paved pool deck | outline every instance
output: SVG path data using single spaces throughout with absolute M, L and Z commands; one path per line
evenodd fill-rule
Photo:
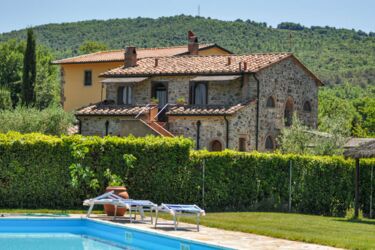
M 146 231 L 155 232 L 166 235 L 189 239 L 230 248 L 244 250 L 272 250 L 276 249 L 287 250 L 333 250 L 338 248 L 287 240 L 247 233 L 238 232 L 219 229 L 202 226 L 200 226 L 200 231 L 197 233 L 195 225 L 180 222 L 178 226 L 182 228 L 175 231 L 172 226 L 163 225 L 159 226 L 155 229 L 153 225 L 144 223 L 131 223 L 127 220 L 117 219 L 114 222 L 111 218 L 98 215 L 94 215 L 90 218 L 109 221 L 109 220 L 113 222 L 123 224 L 129 227 Z M 158 220 L 163 223 L 170 222 L 162 219 Z

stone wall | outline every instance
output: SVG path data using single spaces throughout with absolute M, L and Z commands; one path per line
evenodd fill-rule
M 229 148 L 232 149 L 239 150 L 239 142 L 240 138 L 244 138 L 246 143 L 246 151 L 255 150 L 256 146 L 256 105 L 256 101 L 250 103 L 246 106 L 233 115 L 228 117 L 229 123 Z
M 297 114 L 300 120 L 304 122 L 308 127 L 317 128 L 318 100 L 318 87 L 313 78 L 302 69 L 299 65 L 295 63 L 293 59 L 288 59 L 281 62 L 261 71 L 257 76 L 260 82 L 260 97 L 259 108 L 260 116 L 259 149 L 264 150 L 266 137 L 269 135 L 275 140 L 279 135 L 281 130 L 284 126 L 284 112 L 287 101 L 290 97 L 293 101 L 293 109 Z M 273 96 L 275 103 L 275 108 L 270 108 L 266 107 L 267 100 L 269 96 Z M 312 109 L 310 113 L 303 110 L 304 101 L 309 101 Z M 255 80 L 252 85 L 256 84 Z M 256 91 L 256 88 L 252 91 Z
M 99 116 L 87 116 L 83 117 L 78 117 L 81 122 L 81 134 L 86 136 L 93 135 L 101 136 L 105 136 L 106 126 L 106 121 L 109 121 L 108 131 L 109 135 L 120 136 L 121 127 L 120 118 L 121 117 Z
M 127 136 L 131 134 L 135 136 L 158 135 L 156 132 L 149 128 L 146 124 L 139 120 L 131 117 L 125 116 L 122 117 L 118 116 L 84 116 L 79 118 L 81 122 L 81 134 L 88 136 L 90 135 L 105 136 L 106 128 L 106 123 L 108 120 L 108 134 L 115 136 Z
M 150 103 L 152 82 L 162 81 L 167 82 L 168 90 L 168 103 L 175 104 L 178 98 L 184 98 L 187 103 L 189 101 L 190 81 L 195 76 L 166 76 L 162 77 L 152 77 L 152 78 L 140 83 L 130 84 L 133 88 L 133 100 L 134 105 L 144 105 Z M 229 82 L 208 82 L 208 105 L 230 105 L 237 104 L 244 101 L 245 99 L 242 92 L 241 85 L 241 79 L 237 79 Z M 106 99 L 117 101 L 117 88 L 120 86 L 125 86 L 128 84 L 108 84 L 106 90 Z
M 225 148 L 226 137 L 226 130 L 225 121 L 222 116 L 208 116 L 204 117 L 200 116 L 170 116 L 169 119 L 169 131 L 173 134 L 178 136 L 181 135 L 189 138 L 193 140 L 196 146 L 197 130 L 197 122 L 200 121 L 201 122 L 200 131 L 200 149 L 211 149 L 211 142 L 214 140 L 219 140 L 223 148 Z

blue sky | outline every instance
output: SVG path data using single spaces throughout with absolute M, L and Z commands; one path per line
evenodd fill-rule
M 360 29 L 367 32 L 375 30 L 375 0 L 254 0 L 152 0 L 59 0 L 1 0 L 0 19 L 0 33 L 36 25 L 51 23 L 72 22 L 93 19 L 103 19 L 133 17 L 139 16 L 156 18 L 162 16 L 171 16 L 180 14 L 197 15 L 199 4 L 201 16 L 216 18 L 223 20 L 248 19 L 260 22 L 266 22 L 270 25 L 274 26 L 283 21 L 298 22 L 307 26 L 316 25 L 323 26 L 327 25 L 341 28 Z

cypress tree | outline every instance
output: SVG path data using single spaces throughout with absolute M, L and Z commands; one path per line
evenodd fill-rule
M 27 29 L 27 42 L 26 49 L 24 54 L 22 84 L 22 101 L 24 105 L 28 106 L 32 105 L 35 99 L 35 93 L 34 89 L 36 78 L 36 44 L 34 34 L 32 29 Z

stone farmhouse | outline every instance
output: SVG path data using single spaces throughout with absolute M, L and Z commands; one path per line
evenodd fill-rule
M 323 83 L 291 53 L 268 53 L 235 55 L 219 47 L 221 53 L 206 55 L 199 54 L 201 47 L 196 36 L 189 31 L 187 53 L 176 55 L 161 55 L 142 57 L 136 47 L 127 47 L 122 65 L 99 74 L 105 93 L 101 101 L 79 108 L 76 112 L 76 116 L 79 121 L 79 132 L 84 135 L 107 135 L 126 136 L 130 134 L 137 136 L 144 136 L 149 134 L 165 136 L 184 136 L 192 139 L 197 149 L 207 148 L 212 151 L 219 151 L 227 148 L 243 151 L 257 150 L 262 151 L 273 150 L 277 147 L 276 139 L 284 126 L 290 126 L 293 112 L 307 125 L 313 128 L 317 127 L 318 95 L 318 88 Z
M 55 61 L 52 63 L 55 64 L 60 65 L 61 79 L 61 103 L 65 111 L 72 111 L 92 103 L 103 101 L 106 93 L 105 85 L 101 84 L 102 79 L 98 76 L 102 73 L 114 68 L 124 65 L 124 49 L 120 50 L 103 51 Z M 137 48 L 137 58 L 140 59 L 150 57 L 176 56 L 189 54 L 188 48 L 185 44 L 184 46 L 179 46 L 156 48 Z M 200 44 L 198 50 L 198 55 L 218 55 L 231 54 L 231 52 L 215 44 Z

